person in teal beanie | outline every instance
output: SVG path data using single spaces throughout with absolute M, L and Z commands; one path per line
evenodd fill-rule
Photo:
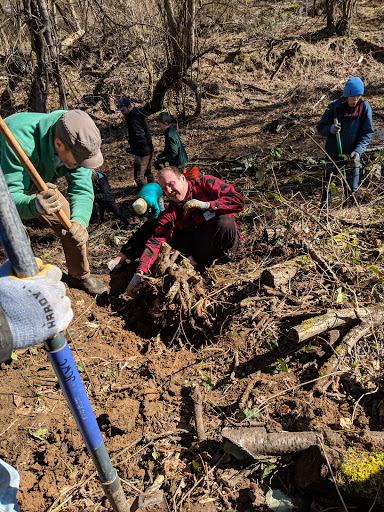
M 140 215 L 144 215 L 147 211 L 148 219 L 155 219 L 159 216 L 160 212 L 164 210 L 164 202 L 162 190 L 159 184 L 155 183 L 148 183 L 143 186 L 140 190 L 138 194 L 138 199 L 133 203 L 133 207 L 136 213 Z
M 164 202 L 162 189 L 158 183 L 148 183 L 143 186 L 138 193 L 138 197 L 132 205 L 136 213 L 141 216 L 146 214 L 149 218 L 144 223 L 129 239 L 122 247 L 118 255 L 107 263 L 104 269 L 104 265 L 95 271 L 103 273 L 107 271 L 119 270 L 126 259 L 133 261 L 140 256 L 148 239 L 156 229 L 160 212 L 164 210 Z
M 318 132 L 326 138 L 325 149 L 327 153 L 325 175 L 323 181 L 323 187 L 321 201 L 321 207 L 330 204 L 331 198 L 330 185 L 338 172 L 332 160 L 340 167 L 346 167 L 346 179 L 350 190 L 347 193 L 347 199 L 354 195 L 356 199 L 359 182 L 359 172 L 361 155 L 367 147 L 374 132 L 372 121 L 372 110 L 368 102 L 363 100 L 364 85 L 360 77 L 351 77 L 345 84 L 342 97 L 329 104 L 317 127 Z M 337 137 L 338 132 L 340 136 L 343 155 L 348 156 L 349 161 L 339 156 Z
M 91 169 L 100 167 L 103 163 L 100 132 L 88 114 L 80 110 L 58 110 L 48 114 L 27 112 L 13 114 L 5 119 L 6 124 L 43 180 L 48 184 L 48 190 L 39 192 L 21 163 L 4 138 L 0 137 L 0 162 L 7 184 L 20 216 L 24 220 L 38 218 L 51 229 L 60 238 L 64 251 L 68 272 L 64 279 L 68 286 L 82 289 L 92 295 L 105 293 L 109 290 L 105 285 L 90 275 L 90 268 L 85 248 L 88 237 L 87 229 L 92 211 L 94 196 L 91 175 Z M 58 178 L 68 175 L 68 200 L 60 193 L 55 184 Z M 55 214 L 62 209 L 72 223 L 70 230 L 64 230 Z

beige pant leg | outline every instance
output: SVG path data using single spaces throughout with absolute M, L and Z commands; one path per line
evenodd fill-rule
M 64 237 L 61 233 L 62 227 L 56 215 L 52 214 L 53 215 L 42 215 L 40 218 L 44 224 L 51 228 L 56 235 L 60 238 L 63 248 L 65 256 L 68 272 L 70 275 L 78 279 L 83 279 L 90 276 L 90 272 L 89 261 L 88 261 L 86 244 L 80 248 L 73 245 L 70 238 Z M 59 192 L 61 200 L 63 205 L 62 208 L 67 217 L 70 218 L 70 205 L 64 196 Z

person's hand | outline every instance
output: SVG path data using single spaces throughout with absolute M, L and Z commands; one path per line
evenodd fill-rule
M 189 213 L 192 208 L 196 208 L 202 210 L 200 211 L 205 211 L 209 209 L 210 203 L 208 202 L 201 201 L 197 199 L 191 199 L 185 203 L 183 208 L 186 213 Z
M 62 208 L 62 202 L 60 198 L 59 192 L 56 185 L 47 182 L 48 190 L 40 192 L 36 195 L 35 204 L 37 210 L 39 214 L 45 215 L 49 215 L 53 214 L 58 211 Z
M 68 230 L 62 229 L 62 235 L 68 237 L 72 239 L 73 245 L 80 247 L 84 245 L 88 240 L 88 233 L 87 228 L 77 221 L 73 221 L 70 229 Z
M 73 317 L 70 300 L 66 295 L 65 285 L 60 281 L 62 273 L 58 267 L 48 264 L 44 264 L 40 259 L 35 258 L 40 272 L 34 277 L 21 279 L 15 277 L 11 269 L 11 265 L 8 259 L 0 268 L 0 305 L 3 310 L 13 337 L 13 348 L 24 348 L 43 341 L 57 334 L 67 328 Z
M 358 165 L 360 162 L 360 154 L 358 152 L 354 151 L 353 151 L 350 156 L 351 156 L 351 159 L 353 159 L 355 163 L 355 165 Z
M 332 124 L 330 130 L 331 134 L 335 134 L 341 131 L 341 125 L 339 124 Z
M 128 295 L 134 298 L 137 294 L 138 288 L 141 282 L 142 276 L 143 275 L 138 274 L 134 274 L 130 282 L 129 283 L 126 291 Z

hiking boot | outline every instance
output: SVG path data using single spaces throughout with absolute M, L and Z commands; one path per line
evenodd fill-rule
M 101 295 L 108 292 L 108 287 L 96 279 L 94 277 L 90 276 L 84 279 L 79 279 L 75 278 L 69 274 L 63 275 L 63 281 L 71 288 L 75 288 L 80 289 L 85 291 L 91 295 Z

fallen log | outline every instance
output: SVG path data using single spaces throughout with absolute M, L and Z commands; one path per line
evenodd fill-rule
M 244 450 L 254 458 L 263 458 L 267 456 L 280 455 L 287 453 L 294 453 L 306 450 L 310 446 L 319 444 L 319 440 L 323 438 L 323 433 L 311 431 L 303 432 L 289 432 L 267 433 L 265 428 L 261 427 L 253 427 L 235 428 L 227 427 L 222 430 L 222 436 Z M 325 433 L 327 440 L 334 444 L 340 443 L 340 436 L 331 431 Z
M 380 306 L 373 306 L 371 307 L 364 307 L 357 310 L 350 308 L 340 310 L 336 310 L 329 312 L 324 315 L 318 316 L 305 320 L 297 326 L 291 328 L 288 334 L 293 341 L 300 343 L 315 336 L 340 327 L 352 327 L 358 323 L 360 319 L 374 319 L 380 311 L 384 314 L 384 308 Z
M 326 444 L 336 447 L 343 448 L 345 443 L 343 436 L 337 432 L 329 430 L 322 432 L 312 431 L 267 433 L 265 427 L 225 427 L 222 431 L 222 437 L 239 447 L 256 459 L 288 453 L 295 453 L 303 451 L 314 445 L 321 445 L 326 439 Z M 359 431 L 352 434 L 359 436 L 366 441 L 370 441 L 374 442 L 379 446 L 384 446 L 384 437 L 382 432 L 368 431 Z
M 271 267 L 264 270 L 261 275 L 261 283 L 266 285 L 272 288 L 278 288 L 288 283 L 296 274 L 299 268 L 295 261 L 290 261 Z

